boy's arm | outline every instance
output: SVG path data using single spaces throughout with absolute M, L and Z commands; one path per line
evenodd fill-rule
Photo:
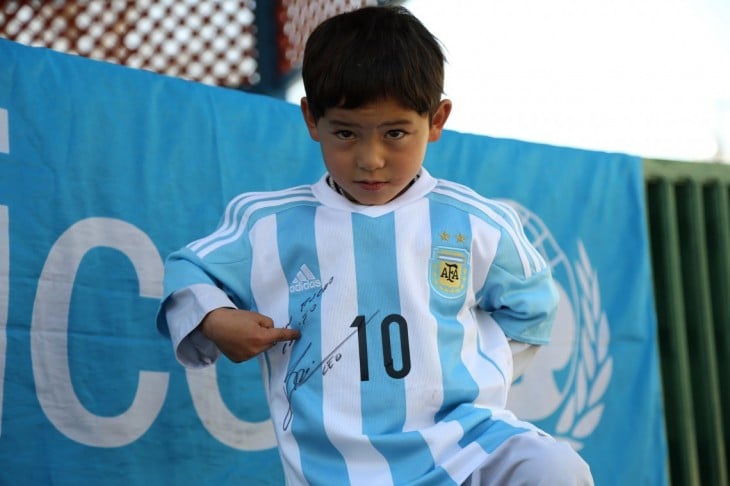
M 539 349 L 539 346 L 534 345 L 510 339 L 508 340 L 510 347 L 513 360 L 513 382 L 522 375 L 530 365 Z
M 177 360 L 186 367 L 200 367 L 212 364 L 223 354 L 235 362 L 243 361 L 267 350 L 277 342 L 297 339 L 299 332 L 286 328 L 276 328 L 270 318 L 246 309 L 253 305 L 247 277 L 250 267 L 247 260 L 245 246 L 231 244 L 225 247 L 216 256 L 216 261 L 206 260 L 189 246 L 175 252 L 168 257 L 165 264 L 164 287 L 163 297 L 157 315 L 157 326 L 160 333 L 170 337 Z
M 559 295 L 548 263 L 528 239 L 515 209 L 507 203 L 492 201 L 488 204 L 493 213 L 488 214 L 490 231 L 483 234 L 484 240 L 496 243 L 492 254 L 485 252 L 489 267 L 481 288 L 476 295 L 479 307 L 490 313 L 493 319 L 497 322 L 508 339 L 536 346 L 548 344 L 557 312 Z M 494 232 L 495 228 L 499 231 L 497 236 Z
M 158 319 L 166 329 L 169 334 L 177 360 L 186 367 L 201 367 L 214 363 L 219 357 L 221 353 L 217 346 L 200 332 L 199 325 L 208 314 L 217 308 L 236 308 L 224 292 L 213 285 L 205 284 L 196 284 L 173 292 L 162 304 Z
M 234 362 L 239 363 L 270 349 L 279 342 L 295 340 L 299 338 L 301 332 L 287 327 L 281 328 L 276 328 L 272 319 L 257 312 L 226 308 L 218 308 L 207 314 L 198 328 L 201 334 L 212 341 L 224 355 Z
M 528 279 L 524 279 L 493 269 L 493 278 L 499 276 L 500 283 L 495 286 L 501 291 L 491 291 L 492 301 L 488 305 L 491 309 L 492 318 L 498 323 L 508 338 L 513 361 L 513 381 L 520 377 L 528 368 L 540 347 L 548 343 L 557 308 L 558 295 L 548 268 Z
M 275 328 L 272 320 L 268 317 L 255 312 L 236 309 L 224 292 L 216 287 L 205 284 L 198 284 L 174 292 L 164 303 L 164 311 L 176 357 L 181 364 L 190 367 L 201 367 L 214 363 L 223 354 L 236 363 L 247 360 L 270 348 L 278 342 L 291 340 L 299 338 L 299 331 L 285 328 Z
M 484 298 L 480 306 L 489 312 L 509 339 L 536 346 L 548 344 L 557 310 L 558 294 L 548 266 L 526 277 L 503 269 L 495 264 L 490 270 L 485 289 Z
M 549 343 L 558 305 L 559 295 L 550 268 L 535 249 L 526 244 L 525 249 L 533 255 L 528 271 L 523 260 L 515 250 L 517 246 L 512 240 L 512 245 L 501 246 L 496 254 L 485 283 L 480 306 L 489 311 L 508 338 L 513 361 L 513 381 L 520 377 L 527 369 L 541 346 Z M 520 234 L 524 235 L 522 228 L 516 227 Z M 501 243 L 510 242 L 505 237 Z

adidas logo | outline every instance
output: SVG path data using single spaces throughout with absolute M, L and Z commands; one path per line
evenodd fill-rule
M 289 287 L 289 293 L 295 293 L 322 287 L 321 280 L 317 278 L 311 271 L 306 264 L 303 264 L 292 281 Z

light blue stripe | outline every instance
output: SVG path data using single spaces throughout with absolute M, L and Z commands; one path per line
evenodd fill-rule
M 311 306 L 304 303 L 318 291 L 318 288 L 290 293 L 289 309 L 292 327 L 301 330 L 301 337 L 292 348 L 286 385 L 291 405 L 291 430 L 300 448 L 301 467 L 304 475 L 311 484 L 325 484 L 331 481 L 340 483 L 348 477 L 345 462 L 338 450 L 327 438 L 324 423 L 322 398 L 323 394 L 321 364 L 322 359 L 321 338 L 321 306 L 313 311 Z M 289 284 L 293 281 L 304 264 L 321 281 L 314 226 L 316 208 L 304 206 L 277 214 L 277 236 L 281 266 Z
M 486 452 L 491 454 L 508 439 L 514 436 L 528 431 L 529 429 L 515 426 L 499 420 L 489 420 L 482 423 L 480 427 L 475 427 L 465 436 L 461 442 L 462 447 L 470 443 L 476 442 Z
M 395 238 L 394 219 L 392 214 L 374 218 L 353 214 L 353 238 L 355 245 L 355 262 L 357 281 L 358 311 L 370 323 L 366 326 L 367 342 L 367 365 L 369 373 L 369 381 L 361 381 L 363 417 L 378 417 L 378 420 L 370 418 L 363 423 L 364 432 L 369 435 L 390 431 L 400 430 L 405 421 L 405 392 L 402 380 L 394 379 L 388 375 L 385 369 L 381 329 L 381 322 L 388 315 L 400 313 L 400 306 L 397 273 L 397 260 L 395 252 Z M 386 408 L 389 413 L 382 413 Z M 387 403 L 382 399 L 388 397 Z
M 461 353 L 464 337 L 463 327 L 455 317 L 464 304 L 465 294 L 456 298 L 441 297 L 432 287 L 429 305 L 432 313 L 438 321 L 438 346 L 443 376 L 444 402 L 436 418 L 440 421 L 461 403 L 469 403 L 476 399 L 479 393 L 478 386 L 461 359 Z M 452 205 L 439 203 L 432 200 L 430 206 L 432 252 L 439 247 L 463 249 L 469 251 L 472 237 L 469 214 L 458 209 Z
M 378 218 L 371 218 L 357 214 L 353 215 L 353 237 L 355 244 L 355 258 L 359 312 L 368 319 L 372 318 L 367 327 L 367 358 L 369 379 L 361 382 L 363 425 L 363 433 L 369 437 L 372 444 L 389 462 L 394 484 L 407 484 L 412 477 L 433 468 L 433 460 L 427 445 L 418 432 L 402 432 L 406 417 L 405 380 L 388 375 L 384 358 L 383 322 L 390 322 L 386 329 L 392 336 L 390 347 L 393 360 L 392 369 L 403 370 L 404 357 L 401 348 L 397 324 L 388 320 L 389 315 L 401 315 L 400 303 L 394 214 L 390 213 Z M 409 334 L 415 331 L 416 324 L 406 322 Z
M 457 420 L 465 430 L 465 434 L 459 442 L 459 446 L 463 448 L 467 447 L 470 443 L 477 443 L 486 453 L 492 453 L 509 438 L 513 436 L 531 430 L 524 427 L 516 426 L 500 420 L 493 419 L 489 410 L 475 407 L 471 404 L 466 404 L 453 410 L 445 419 L 448 420 Z

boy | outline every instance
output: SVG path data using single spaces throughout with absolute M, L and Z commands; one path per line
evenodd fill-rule
M 327 174 L 317 183 L 281 191 L 243 194 L 231 201 L 217 231 L 171 255 L 166 265 L 165 294 L 158 318 L 159 329 L 170 334 L 177 357 L 186 366 L 211 365 L 222 353 L 236 363 L 258 356 L 287 484 L 339 485 L 348 484 L 591 484 L 590 470 L 576 453 L 505 409 L 508 388 L 514 376 L 513 354 L 526 358 L 548 340 L 558 299 L 548 266 L 527 240 L 516 215 L 508 206 L 484 198 L 458 184 L 433 178 L 422 166 L 427 144 L 438 140 L 451 110 L 451 101 L 442 99 L 444 57 L 436 38 L 404 8 L 369 7 L 330 18 L 314 30 L 306 45 L 302 72 L 306 95 L 300 106 L 311 137 L 320 144 Z

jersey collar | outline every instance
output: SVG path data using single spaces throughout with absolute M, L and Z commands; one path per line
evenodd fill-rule
M 437 182 L 425 168 L 421 168 L 419 175 L 407 190 L 391 201 L 385 204 L 370 206 L 355 203 L 345 197 L 331 179 L 327 173 L 312 187 L 314 195 L 323 205 L 337 209 L 344 210 L 373 217 L 377 217 L 396 210 L 424 196 L 434 188 Z

